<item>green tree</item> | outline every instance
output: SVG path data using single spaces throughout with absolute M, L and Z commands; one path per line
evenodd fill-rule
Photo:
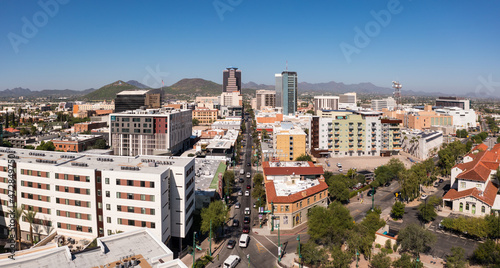
M 314 115 L 314 111 L 313 110 L 310 110 L 306 111 L 306 113 Z
M 427 204 L 423 203 L 419 205 L 418 209 L 419 213 L 419 218 L 426 222 L 429 222 L 435 219 L 437 215 L 436 211 L 435 210 L 435 206 L 431 204 L 428 202 Z
M 206 233 L 210 231 L 210 221 L 212 221 L 212 233 L 214 233 L 214 229 L 216 229 L 220 227 L 227 221 L 228 217 L 228 209 L 222 201 L 214 201 L 216 202 L 211 202 L 208 208 L 203 208 L 201 211 L 201 218 L 202 220 L 200 229 L 202 233 Z
M 396 201 L 394 205 L 392 207 L 391 213 L 392 217 L 396 219 L 400 219 L 403 217 L 405 209 L 405 204 L 399 201 Z
M 259 184 L 262 185 L 264 180 L 264 178 L 262 174 L 260 173 L 257 174 L 253 177 L 253 181 L 255 185 Z
M 426 252 L 430 247 L 432 245 L 436 242 L 436 236 L 429 231 L 422 228 L 416 224 L 410 224 L 404 228 L 400 231 L 397 240 L 401 248 L 401 252 L 409 252 L 417 256 L 421 253 Z
M 20 221 L 23 214 L 23 210 L 21 207 L 17 207 L 13 209 L 11 209 L 10 213 L 13 213 L 16 225 L 15 228 L 17 229 L 15 230 L 16 234 L 15 234 L 18 245 L 18 250 L 21 250 L 21 238 Z
M 309 241 L 303 244 L 301 242 L 301 250 L 302 260 L 303 264 L 314 266 L 318 266 L 322 265 L 326 263 L 328 258 L 327 253 L 325 249 L 321 248 L 315 243 L 311 240 L 309 240 Z
M 466 147 L 466 151 L 468 152 L 472 149 L 473 143 L 473 142 L 469 140 L 468 142 L 467 140 Z
M 231 170 L 226 170 L 224 173 L 223 177 L 224 183 L 224 193 L 227 193 L 228 195 L 232 195 L 235 177 L 235 176 L 234 172 Z
M 192 121 L 192 125 L 194 126 L 198 126 L 199 124 L 199 120 L 197 118 L 193 118 Z
M 459 247 L 452 247 L 451 250 L 451 255 L 446 258 L 446 267 L 449 268 L 464 268 L 468 266 L 467 261 L 465 255 L 465 251 L 463 248 Z
M 53 151 L 55 151 L 55 147 L 52 141 L 46 142 L 42 141 L 40 145 L 36 147 L 36 150 Z
M 312 159 L 310 155 L 306 154 L 303 154 L 299 156 L 294 160 L 297 161 L 312 161 Z
M 391 266 L 391 260 L 389 256 L 387 256 L 387 254 L 381 252 L 373 256 L 373 257 L 370 263 L 370 266 L 374 268 L 390 268 Z
M 23 213 L 27 222 L 28 221 L 29 225 L 30 223 L 30 235 L 31 245 L 34 245 L 33 228 L 33 224 L 34 224 L 36 220 L 36 216 L 37 212 L 32 210 L 28 210 L 30 211 L 24 211 Z
M 483 243 L 479 243 L 476 249 L 473 253 L 473 259 L 479 264 L 487 266 L 490 265 L 499 264 L 500 262 L 500 245 L 496 244 L 493 240 L 488 239 Z
M 321 244 L 326 245 L 339 245 L 343 243 L 347 236 L 347 230 L 352 229 L 354 225 L 353 220 L 348 209 L 338 202 L 335 202 L 330 204 L 328 208 L 317 206 L 310 209 L 308 213 L 308 231 L 313 241 L 317 241 Z
M 94 145 L 93 148 L 98 149 L 105 149 L 107 148 L 106 141 L 103 139 L 98 139 Z
M 416 263 L 416 259 L 412 260 L 411 256 L 409 254 L 403 253 L 400 258 L 393 262 L 393 264 L 392 264 L 394 268 L 408 268 L 423 267 L 423 263 L 421 262 Z
M 352 261 L 353 254 L 349 251 L 342 251 L 339 247 L 333 246 L 331 249 L 330 253 L 333 258 L 331 262 L 326 265 L 327 267 L 338 268 L 349 268 Z
M 333 180 L 329 186 L 328 190 L 329 192 L 330 198 L 335 201 L 338 201 L 343 202 L 349 199 L 349 190 L 345 183 L 343 181 L 339 180 Z
M 498 136 L 496 142 L 499 143 L 500 143 L 500 136 Z

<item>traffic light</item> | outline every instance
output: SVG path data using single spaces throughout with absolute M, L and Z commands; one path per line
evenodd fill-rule
M 398 193 L 397 192 L 395 193 L 394 194 L 396 198 L 398 197 Z

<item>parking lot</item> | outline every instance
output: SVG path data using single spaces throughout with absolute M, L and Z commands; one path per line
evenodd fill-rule
M 349 169 L 354 168 L 359 171 L 364 170 L 374 171 L 374 169 L 382 165 L 387 164 L 392 157 L 398 158 L 404 163 L 407 168 L 411 167 L 411 163 L 406 156 L 402 155 L 399 155 L 390 157 L 372 156 L 350 157 L 317 158 L 317 164 L 322 164 L 326 171 L 331 171 L 338 172 L 337 163 L 341 163 L 342 165 L 343 173 L 346 173 Z M 326 160 L 330 165 L 329 167 L 326 162 Z

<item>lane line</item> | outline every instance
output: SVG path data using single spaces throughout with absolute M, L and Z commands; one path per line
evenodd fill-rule
M 253 237 L 254 237 L 257 242 L 258 243 L 269 253 L 276 259 L 278 258 L 266 247 L 254 236 L 250 236 Z M 273 246 L 274 244 L 274 242 L 273 242 L 265 236 L 262 236 L 272 243 Z

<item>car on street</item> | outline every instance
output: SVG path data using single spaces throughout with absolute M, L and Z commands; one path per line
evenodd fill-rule
M 235 204 L 235 209 L 239 209 L 241 206 L 241 204 L 239 202 Z
M 337 163 L 337 167 L 341 168 L 342 166 L 342 164 L 341 163 Z
M 246 207 L 244 211 L 245 216 L 246 215 L 250 215 L 251 213 L 251 209 L 248 207 Z
M 251 187 L 249 183 L 246 187 L 248 190 L 252 188 Z
M 247 166 L 251 166 L 251 164 L 249 163 L 247 163 Z
M 236 241 L 234 240 L 229 240 L 227 244 L 227 248 L 229 249 L 233 249 L 235 247 L 236 243 Z
M 343 172 L 343 169 L 341 168 L 338 169 L 339 172 Z
M 247 178 L 250 178 L 251 177 L 250 172 L 247 172 L 246 175 Z
M 248 225 L 244 225 L 243 230 L 242 228 L 242 233 L 244 233 L 248 234 L 250 231 L 250 227 Z
M 224 261 L 223 266 L 225 268 L 233 268 L 237 266 L 241 260 L 241 258 L 237 255 L 231 255 Z
M 238 227 L 239 225 L 239 221 L 237 219 L 233 219 L 233 223 L 232 226 L 234 227 Z
M 435 182 L 434 183 L 434 187 L 438 187 L 439 186 L 439 182 L 437 181 Z
M 243 183 L 244 181 L 244 179 L 243 178 L 239 178 L 239 183 Z
M 387 182 L 384 184 L 385 187 L 389 187 L 391 184 L 391 182 Z
M 245 196 L 250 196 L 250 195 L 249 191 L 245 191 Z
M 250 222 L 250 217 L 249 216 L 245 216 L 244 218 L 244 222 L 245 224 L 249 224 Z
M 439 179 L 439 183 L 443 183 L 445 181 L 443 179 Z
M 376 194 L 376 190 L 374 189 L 372 189 L 367 192 L 367 196 L 371 196 L 375 194 Z
M 244 193 L 240 190 L 238 193 L 239 196 L 242 196 L 243 194 Z
M 428 197 L 427 196 L 426 194 L 422 194 L 420 198 L 420 199 L 424 200 Z

